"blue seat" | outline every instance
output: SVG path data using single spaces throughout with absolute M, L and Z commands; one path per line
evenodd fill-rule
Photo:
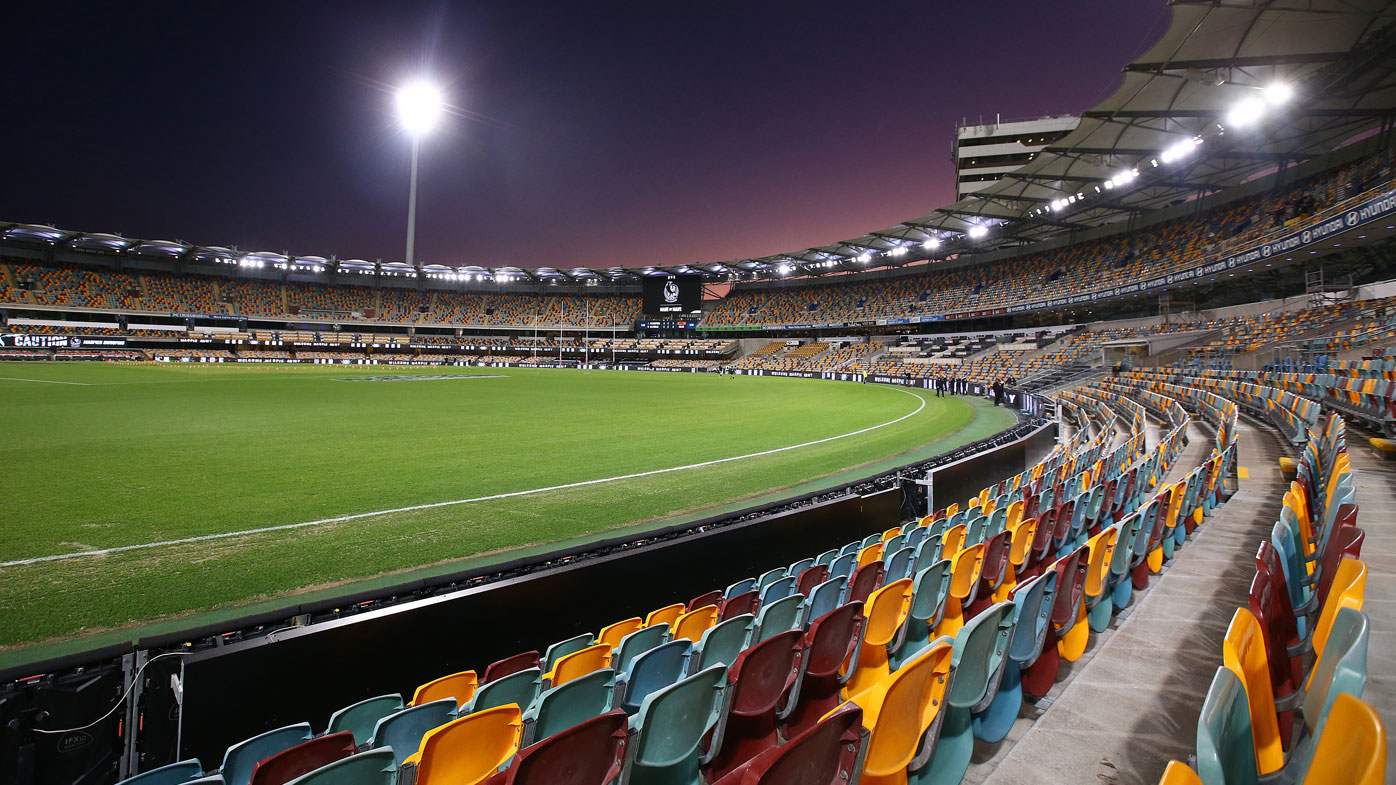
M 796 577 L 784 576 L 768 584 L 761 592 L 760 603 L 763 607 L 790 596 L 794 591 Z
M 630 715 L 635 715 L 646 696 L 678 681 L 686 675 L 694 644 L 683 638 L 658 646 L 635 657 L 629 669 L 618 674 L 616 680 L 616 697 L 613 703 Z
M 816 586 L 811 592 L 807 602 L 807 610 L 805 617 L 811 621 L 821 617 L 841 605 L 847 587 L 847 577 L 834 577 Z
M 252 771 L 261 760 L 288 749 L 310 739 L 313 735 L 309 723 L 299 723 L 263 733 L 231 746 L 226 750 L 220 773 L 227 785 L 248 785 L 251 779 Z
M 188 759 L 156 768 L 133 776 L 122 781 L 117 785 L 178 785 L 203 776 L 203 770 L 200 761 L 196 759 Z
M 887 556 L 885 560 L 886 575 L 884 581 L 891 582 L 911 576 L 911 570 L 914 563 L 915 549 L 911 546 L 905 546 Z
M 803 628 L 803 613 L 805 598 L 797 593 L 761 607 L 756 618 L 755 632 L 750 643 L 758 643 L 787 630 Z
M 857 565 L 857 553 L 842 553 L 833 563 L 830 568 L 830 576 L 848 578 L 852 576 L 853 572 Z
M 816 561 L 812 558 L 804 558 L 790 565 L 786 571 L 786 575 L 797 577 L 805 570 L 815 565 Z
M 669 641 L 669 624 L 662 623 L 640 629 L 625 636 L 622 640 L 611 660 L 611 667 L 618 672 L 626 670 L 637 655 Z
M 1030 666 L 1041 653 L 1049 626 L 1057 573 L 1051 570 L 1015 587 L 1012 594 L 1014 631 L 1008 650 L 1008 662 L 1004 664 L 1002 678 L 992 703 L 973 719 L 975 737 L 990 743 L 997 743 L 1007 735 L 1018 715 L 1022 702 L 1021 670 Z
M 331 734 L 342 731 L 352 732 L 356 742 L 362 744 L 371 738 L 374 727 L 378 720 L 402 709 L 404 704 L 400 695 L 393 694 L 369 698 L 338 710 L 330 718 L 325 734 Z
M 398 767 L 402 765 L 406 759 L 417 752 L 423 737 L 427 732 L 443 725 L 455 718 L 458 706 L 454 698 L 445 698 L 416 706 L 411 706 L 377 721 L 368 745 L 372 748 L 393 748 Z
M 756 579 L 752 578 L 747 578 L 729 585 L 724 592 L 723 597 L 727 599 L 758 589 Z
M 613 707 L 615 671 L 608 669 L 599 669 L 543 691 L 522 716 L 524 726 L 521 743 L 525 747 L 608 711 Z

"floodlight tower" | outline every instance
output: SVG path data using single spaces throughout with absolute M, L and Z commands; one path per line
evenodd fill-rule
M 421 139 L 435 124 L 441 113 L 444 104 L 441 91 L 425 81 L 418 81 L 407 84 L 397 91 L 396 105 L 400 122 L 412 139 L 410 186 L 405 262 L 409 265 L 414 265 L 415 228 L 417 193 L 418 165 Z

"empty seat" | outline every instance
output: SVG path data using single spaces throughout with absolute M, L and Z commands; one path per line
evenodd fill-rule
M 468 703 L 458 712 L 463 715 L 480 711 L 484 709 L 511 704 L 526 707 L 530 706 L 540 693 L 542 680 L 542 671 L 535 667 L 513 673 L 482 685 Z
M 558 659 L 551 672 L 546 674 L 545 678 L 550 686 L 557 686 L 580 676 L 608 667 L 612 656 L 612 648 L 607 644 L 599 643 L 564 656 Z
M 613 707 L 613 700 L 615 672 L 608 668 L 581 676 L 566 683 L 541 692 L 538 698 L 523 714 L 524 730 L 523 744 L 528 745 L 548 737 L 607 711 Z
M 371 739 L 374 727 L 378 720 L 403 709 L 403 701 L 399 695 L 394 694 L 369 698 L 336 711 L 330 718 L 326 733 L 331 734 L 342 731 L 350 731 L 358 743 L 365 743 Z
M 254 768 L 262 760 L 291 748 L 311 738 L 312 732 L 308 723 L 299 723 L 263 733 L 231 746 L 226 750 L 220 773 L 227 785 L 248 785 Z
M 1318 740 L 1311 763 L 1303 780 L 1303 785 L 1380 785 L 1386 782 L 1387 739 L 1381 718 L 1372 706 L 1348 694 L 1340 694 L 1335 700 L 1324 730 Z
M 649 627 L 662 624 L 671 629 L 677 620 L 687 609 L 686 604 L 678 603 L 656 609 L 647 615 L 644 626 Z
M 672 637 L 676 639 L 685 639 L 696 642 L 700 639 L 704 631 L 716 624 L 718 616 L 718 608 L 714 603 L 696 608 L 679 616 L 674 625 Z
M 383 718 L 377 722 L 369 741 L 372 748 L 391 748 L 399 765 L 417 751 L 422 738 L 427 732 L 448 722 L 454 717 L 457 708 L 454 698 L 447 698 L 433 702 L 407 707 L 401 711 Z
M 734 661 L 736 657 L 747 645 L 751 637 L 755 623 L 754 616 L 747 614 L 725 620 L 706 630 L 695 647 L 691 657 L 692 664 L 690 670 L 695 673 L 718 664 L 727 665 Z
M 412 705 L 420 705 L 449 697 L 454 698 L 459 706 L 463 706 L 469 701 L 478 685 L 476 671 L 471 670 L 456 673 L 436 679 L 418 687 L 413 697 Z
M 638 654 L 627 669 L 618 671 L 614 704 L 629 714 L 637 712 L 641 703 L 646 696 L 677 681 L 687 673 L 692 646 L 691 642 L 681 639 L 666 643 Z
M 356 742 L 351 732 L 342 731 L 312 739 L 261 760 L 254 768 L 250 779 L 251 785 L 281 785 L 321 767 L 352 755 L 356 752 Z
M 857 668 L 846 684 L 849 698 L 878 683 L 889 674 L 888 645 L 894 640 L 907 617 L 910 605 L 912 583 L 911 579 L 902 579 L 876 590 L 865 604 L 866 622 L 864 632 L 864 638 L 857 662 Z
M 622 639 L 645 626 L 644 621 L 638 617 L 633 617 L 609 625 L 603 628 L 596 637 L 596 643 L 603 643 L 608 645 L 613 649 L 619 646 Z
M 523 670 L 541 667 L 539 651 L 531 650 L 500 660 L 487 666 L 482 683 L 487 683 Z
M 812 621 L 804 637 L 803 671 L 796 698 L 782 722 L 782 732 L 788 739 L 812 728 L 822 716 L 838 706 L 842 687 L 857 669 L 857 659 L 862 643 L 865 620 L 862 613 L 863 603 L 853 602 L 842 606 Z
M 418 753 L 408 758 L 407 765 L 416 765 L 416 785 L 478 785 L 493 775 L 520 747 L 522 727 L 521 712 L 517 705 L 510 704 L 480 711 L 459 718 L 429 732 L 422 740 Z
M 792 594 L 762 607 L 757 615 L 755 630 L 753 636 L 753 643 L 765 640 L 779 633 L 802 626 L 802 616 L 806 600 L 800 595 Z
M 551 671 L 558 660 L 562 657 L 593 645 L 595 642 L 593 636 L 589 633 L 586 633 L 552 644 L 546 651 L 543 661 L 540 667 L 546 673 Z
M 610 659 L 610 667 L 618 671 L 622 671 L 629 667 L 632 660 L 639 654 L 654 648 L 669 640 L 667 623 L 654 626 L 641 628 L 627 635 L 623 638 Z
M 290 785 L 393 785 L 397 782 L 398 764 L 392 749 L 376 749 L 351 756 L 326 765 L 291 781 Z
M 718 781 L 713 785 L 846 785 L 857 780 L 862 760 L 862 710 L 851 703 L 780 746 L 772 746 Z
M 616 781 L 620 775 L 628 739 L 626 713 L 616 710 L 599 715 L 549 737 L 520 751 L 504 770 L 495 775 L 488 781 L 490 785 L 608 785 Z
M 674 785 L 678 783 L 701 783 L 699 770 L 702 741 L 715 725 L 722 700 L 725 681 L 725 666 L 712 666 L 647 696 L 632 721 L 633 734 L 627 752 L 628 785 Z
M 853 698 L 851 702 L 863 710 L 865 727 L 869 733 L 860 785 L 902 785 L 907 782 L 909 769 L 922 771 L 936 750 L 939 727 L 944 717 L 943 707 L 947 689 L 952 682 L 951 643 L 940 639 L 897 671 L 888 675 Z
M 791 629 L 773 635 L 743 651 L 727 670 L 725 699 L 712 735 L 710 754 L 706 763 L 708 777 L 713 780 L 723 777 L 767 748 L 779 744 L 778 721 L 791 710 L 791 705 L 781 706 L 783 699 L 790 698 L 801 672 L 804 649 L 803 631 Z

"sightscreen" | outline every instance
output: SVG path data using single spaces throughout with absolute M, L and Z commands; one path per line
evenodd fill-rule
M 669 316 L 701 313 L 701 296 L 702 290 L 701 275 L 667 275 L 645 278 L 643 285 L 643 296 L 644 314 L 651 316 Z

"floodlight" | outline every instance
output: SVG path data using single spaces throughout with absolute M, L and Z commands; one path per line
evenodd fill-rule
M 939 247 L 940 243 L 939 238 L 931 237 L 923 242 L 923 248 L 927 250 L 933 250 Z
M 1265 101 L 1273 106 L 1277 106 L 1288 102 L 1293 95 L 1293 89 L 1289 84 L 1281 82 L 1275 82 L 1263 89 L 1263 96 Z
M 1238 127 L 1243 127 L 1259 120 L 1265 114 L 1266 108 L 1265 102 L 1257 97 L 1250 97 L 1238 103 L 1226 116 L 1227 125 Z
M 977 239 L 985 237 L 988 233 L 988 226 L 977 225 L 970 228 L 968 232 L 969 237 L 973 239 Z
M 443 96 L 439 89 L 429 83 L 419 81 L 403 86 L 396 94 L 396 104 L 400 121 L 407 132 L 414 135 L 424 134 L 434 126 L 443 108 Z
M 871 261 L 871 257 L 869 253 L 864 252 L 857 257 L 857 261 L 865 264 Z

